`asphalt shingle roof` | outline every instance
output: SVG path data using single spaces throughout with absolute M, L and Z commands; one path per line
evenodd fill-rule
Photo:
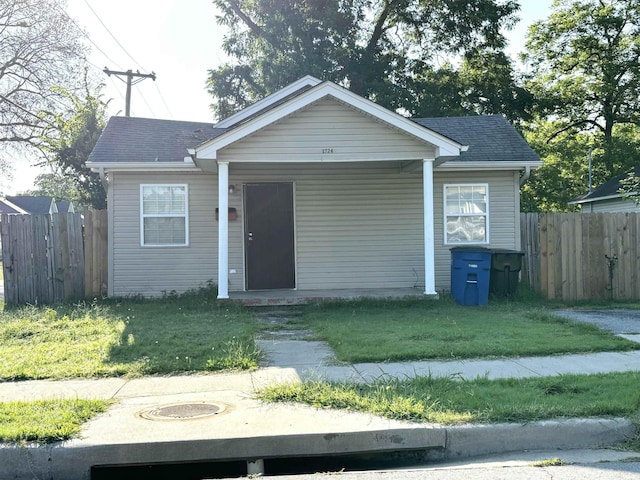
M 227 129 L 214 128 L 213 124 L 194 122 L 163 120 L 129 117 L 112 117 L 109 121 L 88 160 L 95 163 L 106 162 L 173 162 L 182 161 L 187 154 L 187 149 L 195 147 L 224 133 Z M 531 162 L 540 162 L 539 157 L 509 122 L 501 115 L 481 116 L 426 118 L 411 119 L 419 124 L 464 145 L 470 148 L 459 157 L 450 158 L 456 162 L 478 161 L 491 162 L 510 161 Z
M 5 202 L 6 201 L 0 200 L 0 214 L 19 214 L 24 213 L 18 210 L 17 210 L 10 205 Z
M 627 172 L 609 180 L 591 192 L 576 199 L 575 202 L 579 202 L 590 201 L 605 197 L 620 195 L 619 190 L 621 186 L 621 181 L 628 176 L 631 171 L 635 173 L 636 176 L 640 176 L 640 165 L 629 172 Z
M 506 161 L 539 162 L 540 158 L 519 133 L 502 115 L 488 115 L 486 116 L 474 116 L 418 118 L 412 120 L 463 145 L 469 145 L 468 150 L 459 156 L 452 159 L 457 162 L 493 161 L 497 162 Z
M 187 148 L 194 148 L 202 143 L 223 133 L 225 129 L 215 129 L 211 123 L 151 119 L 132 117 L 119 117 L 115 116 L 110 119 L 89 158 L 90 162 L 171 162 L 182 161 L 187 154 Z
M 46 196 L 6 196 L 6 200 L 7 200 L 18 207 L 32 214 L 46 214 L 50 213 L 51 206 L 53 201 L 52 197 Z

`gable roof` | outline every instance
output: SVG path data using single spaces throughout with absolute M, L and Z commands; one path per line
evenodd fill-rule
M 0 214 L 8 214 L 12 215 L 19 214 L 29 214 L 27 212 L 11 202 L 5 199 L 0 199 Z
M 52 208 L 55 204 L 52 197 L 48 196 L 6 196 L 6 199 L 14 205 L 31 214 L 47 214 L 56 209 Z
M 139 162 L 144 163 L 151 163 L 182 162 L 190 149 L 194 148 L 205 141 L 224 133 L 225 129 L 214 128 L 213 123 L 165 120 L 131 117 L 119 117 L 115 116 L 110 118 L 88 159 L 88 164 L 121 163 Z
M 325 97 L 331 97 L 409 135 L 436 146 L 439 156 L 436 165 L 445 162 L 449 165 L 474 167 L 475 162 L 502 162 L 505 169 L 509 165 L 519 167 L 523 164 L 534 167 L 542 164 L 539 157 L 509 122 L 502 115 L 409 119 L 365 99 L 331 82 L 323 82 L 311 76 L 307 76 L 247 108 L 216 124 L 129 117 L 111 117 L 86 164 L 92 168 L 133 169 L 196 168 L 193 159 L 216 160 L 218 150 L 251 134 Z
M 632 171 L 636 176 L 640 176 L 640 164 L 633 169 L 623 174 L 617 176 L 609 180 L 591 192 L 581 196 L 567 203 L 570 204 L 581 204 L 617 198 L 621 198 L 622 194 L 618 191 L 622 187 L 621 181 L 626 178 Z
M 407 134 L 436 147 L 439 156 L 458 156 L 460 152 L 466 150 L 466 146 L 454 140 L 422 126 L 406 118 L 331 82 L 326 81 L 311 87 L 301 85 L 297 91 L 293 91 L 285 98 L 275 99 L 270 103 L 264 104 L 259 115 L 234 126 L 218 136 L 208 141 L 196 148 L 196 157 L 201 160 L 216 160 L 218 150 L 244 138 L 288 116 L 305 108 L 323 98 L 330 97 L 351 107 Z
M 541 164 L 540 158 L 514 127 L 501 115 L 489 115 L 485 116 L 472 116 L 421 118 L 413 119 L 415 122 L 469 147 L 466 151 L 462 152 L 459 157 L 446 159 L 458 162 L 484 162 L 488 161 L 501 162 L 520 162 L 532 164 Z
M 249 119 L 257 116 L 266 111 L 295 97 L 321 83 L 322 81 L 310 75 L 308 75 L 270 95 L 248 107 L 224 119 L 216 124 L 216 128 L 228 128 L 245 122 Z

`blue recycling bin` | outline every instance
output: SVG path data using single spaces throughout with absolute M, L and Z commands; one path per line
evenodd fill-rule
M 451 249 L 451 292 L 454 299 L 459 305 L 486 305 L 488 302 L 492 253 L 490 249 L 479 247 L 455 247 Z

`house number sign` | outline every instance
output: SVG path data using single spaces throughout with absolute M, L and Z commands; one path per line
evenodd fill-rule
M 332 154 L 334 153 L 334 149 L 332 148 L 323 148 L 322 150 L 322 154 Z

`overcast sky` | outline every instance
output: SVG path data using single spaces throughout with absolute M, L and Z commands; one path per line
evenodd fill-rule
M 131 116 L 208 122 L 213 120 L 209 107 L 211 100 L 205 89 L 207 70 L 215 67 L 222 62 L 221 46 L 223 33 L 215 21 L 216 12 L 210 0 L 68 0 L 68 14 L 88 33 L 87 42 L 92 49 L 90 59 L 92 72 L 104 81 L 103 100 L 109 100 L 109 115 L 124 115 L 125 84 L 114 76 L 107 77 L 102 71 L 103 67 L 124 71 L 130 69 L 144 73 L 156 72 L 157 80 L 146 79 L 132 88 Z M 533 22 L 548 16 L 552 0 L 521 0 L 520 23 L 507 35 L 510 40 L 509 53 L 515 55 L 523 50 L 527 28 Z M 13 194 L 32 188 L 34 178 L 41 171 L 29 166 L 26 159 L 16 159 L 13 171 L 14 178 L 4 193 Z

